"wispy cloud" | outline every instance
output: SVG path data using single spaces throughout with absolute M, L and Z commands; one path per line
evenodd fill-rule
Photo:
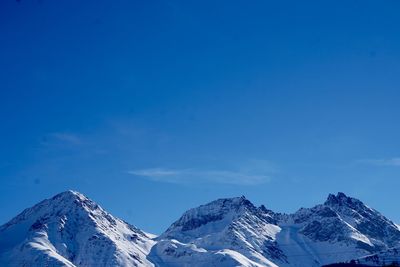
M 129 173 L 134 175 L 148 177 L 162 177 L 175 176 L 181 174 L 183 173 L 181 172 L 186 172 L 188 171 L 170 170 L 159 168 L 153 168 L 151 169 L 145 169 L 129 171 Z
M 183 184 L 194 183 L 217 183 L 221 184 L 244 185 L 256 185 L 265 183 L 271 180 L 270 176 L 262 174 L 247 173 L 225 170 L 205 170 L 183 169 L 150 168 L 150 169 L 133 170 L 128 172 L 133 175 L 142 177 L 152 181 Z
M 381 159 L 367 159 L 359 160 L 356 162 L 367 164 L 378 166 L 396 166 L 400 167 L 400 157 L 393 157 L 395 158 Z
M 64 133 L 60 132 L 62 133 L 54 133 L 50 135 L 60 141 L 73 144 L 81 144 L 82 142 L 81 138 L 74 134 L 70 133 Z
M 51 133 L 45 136 L 42 141 L 42 144 L 47 145 L 52 145 L 50 144 L 57 145 L 79 145 L 83 143 L 82 138 L 76 134 L 65 132 L 54 132 L 56 133 Z

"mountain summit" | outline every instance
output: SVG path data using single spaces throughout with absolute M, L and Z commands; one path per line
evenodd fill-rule
M 144 232 L 114 217 L 105 211 L 97 204 L 78 192 L 72 191 L 66 191 L 41 202 L 33 207 L 25 210 L 9 222 L 0 227 L 0 245 L 1 249 L 0 266 L 137 266 L 151 265 L 146 258 L 153 241 Z
M 324 205 L 334 207 L 340 206 L 341 207 L 348 207 L 354 209 L 369 209 L 364 203 L 359 200 L 355 198 L 350 197 L 341 192 L 340 192 L 336 194 L 338 195 L 331 194 L 330 193 L 328 197 L 324 204 Z
M 395 258 L 399 260 L 400 231 L 398 226 L 378 212 L 357 199 L 347 196 L 343 193 L 330 194 L 325 202 L 310 208 L 303 208 L 292 214 L 275 213 L 264 206 L 257 207 L 244 197 L 219 199 L 187 211 L 164 232 L 156 238 L 111 215 L 90 199 L 75 191 L 66 191 L 25 210 L 0 228 L 0 266 L 66 266 L 70 267 L 111 266 L 177 266 L 219 266 L 223 267 L 236 266 L 254 267 L 299 266 L 315 266 L 358 259 L 362 262 L 380 262 Z
M 236 256 L 246 261 L 248 266 L 259 266 L 256 264 L 261 264 L 261 266 L 276 266 L 270 259 L 284 258 L 284 256 L 274 242 L 275 236 L 279 231 L 279 227 L 271 223 L 272 218 L 261 209 L 256 207 L 248 200 L 244 196 L 236 198 L 220 199 L 190 210 L 184 213 L 183 216 L 170 226 L 167 231 L 158 238 L 161 242 L 154 246 L 152 251 L 156 254 L 159 261 L 160 267 L 169 262 L 176 262 L 175 266 L 179 266 L 180 262 L 184 262 L 189 265 L 192 260 L 192 256 L 200 257 L 205 254 L 212 261 L 219 261 L 220 256 L 224 254 L 225 262 L 223 266 L 240 266 L 240 261 L 237 261 Z M 177 246 L 176 241 L 180 242 L 180 244 L 191 244 L 191 246 L 179 245 L 177 251 L 171 247 Z M 186 251 L 182 255 L 182 251 Z

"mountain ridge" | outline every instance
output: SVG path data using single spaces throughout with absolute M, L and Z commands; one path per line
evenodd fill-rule
M 400 245 L 400 229 L 395 223 L 357 199 L 347 196 L 343 193 L 329 194 L 325 202 L 310 208 L 301 208 L 292 214 L 278 213 L 268 209 L 263 205 L 257 207 L 245 197 L 221 198 L 188 210 L 163 233 L 159 236 L 148 234 L 105 211 L 96 203 L 77 191 L 67 190 L 26 209 L 8 222 L 0 227 L 0 264 L 6 266 L 43 265 L 76 267 L 81 266 L 185 266 L 265 266 L 316 266 L 359 259 L 366 261 L 380 262 L 385 257 L 398 257 L 397 249 Z

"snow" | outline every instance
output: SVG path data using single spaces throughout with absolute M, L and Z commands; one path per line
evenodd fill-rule
M 229 267 L 233 266 L 254 267 L 278 267 L 273 262 L 268 261 L 264 264 L 257 263 L 249 259 L 241 253 L 229 249 L 215 250 L 207 250 L 200 248 L 193 244 L 185 244 L 175 240 L 162 240 L 155 246 L 150 254 L 150 257 L 157 266 L 175 267 L 182 266 L 194 266 L 205 267 L 212 266 Z
M 274 262 L 267 261 L 267 265 L 263 265 L 250 260 L 241 254 L 235 251 L 227 249 L 217 252 L 217 254 L 224 255 L 225 257 L 228 256 L 233 259 L 237 261 L 240 264 L 237 266 L 250 267 L 260 267 L 267 266 L 275 267 L 279 266 L 273 263 Z
M 280 229 L 277 225 L 270 224 L 261 210 L 257 208 L 243 197 L 238 198 L 216 200 L 210 203 L 188 211 L 163 234 L 158 239 L 168 243 L 168 240 L 175 239 L 183 243 L 192 244 L 211 252 L 227 249 L 238 252 L 250 262 L 256 262 L 265 266 L 274 266 L 274 264 L 264 256 L 262 252 L 269 243 L 272 246 L 272 243 Z M 157 250 L 159 254 L 158 257 L 163 259 L 164 250 Z M 155 248 L 161 245 L 156 244 Z
M 150 266 L 154 266 L 146 258 L 154 242 L 145 234 L 138 229 L 107 213 L 98 205 L 81 194 L 73 191 L 67 191 L 27 209 L 8 223 L 0 227 L 0 245 L 2 249 L 0 257 L 1 266 L 30 266 L 34 262 L 37 267 L 48 261 L 53 266 L 91 266 L 95 263 L 104 266 Z
M 187 211 L 161 235 L 157 236 L 144 232 L 104 211 L 101 207 L 80 193 L 73 191 L 67 191 L 27 209 L 6 224 L 0 227 L 0 266 L 65 266 L 69 267 L 92 266 L 143 266 L 177 267 L 185 266 L 198 267 L 215 266 L 228 267 L 232 266 L 261 267 L 318 266 L 357 259 L 361 262 L 385 262 L 400 258 L 400 228 L 378 212 L 356 199 L 348 197 L 344 194 L 330 195 L 325 203 L 311 208 L 303 208 L 293 214 L 281 214 L 268 210 L 264 206 L 256 207 L 244 197 L 220 199 Z
M 372 266 L 384 266 L 389 265 L 395 262 L 398 263 L 400 262 L 400 247 L 393 247 L 395 248 L 390 248 L 386 250 L 383 250 L 377 253 L 355 259 L 358 263 L 364 264 Z

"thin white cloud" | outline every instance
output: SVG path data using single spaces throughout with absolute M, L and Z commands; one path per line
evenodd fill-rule
M 56 133 L 51 133 L 47 135 L 43 138 L 42 143 L 44 145 L 79 145 L 83 144 L 83 141 L 81 137 L 77 135 L 72 133 L 62 132 L 54 132 Z
M 176 170 L 170 170 L 159 168 L 153 168 L 151 169 L 146 169 L 129 171 L 129 173 L 135 175 L 139 176 L 152 177 L 159 177 L 172 176 L 176 175 L 181 174 L 181 172 Z
M 400 167 L 400 157 L 393 157 L 395 158 L 381 159 L 370 159 L 358 160 L 359 163 L 370 164 L 370 165 L 381 166 L 396 166 Z
M 70 133 L 65 133 L 62 132 L 58 133 L 52 133 L 51 136 L 58 140 L 62 142 L 64 142 L 72 144 L 81 144 L 82 142 L 81 138 L 78 136 L 74 134 Z
M 260 174 L 248 173 L 224 170 L 212 170 L 174 169 L 154 168 L 149 169 L 134 170 L 127 172 L 133 175 L 142 177 L 152 181 L 183 184 L 196 183 L 217 183 L 221 184 L 244 185 L 256 185 L 265 183 L 271 180 L 268 175 Z

